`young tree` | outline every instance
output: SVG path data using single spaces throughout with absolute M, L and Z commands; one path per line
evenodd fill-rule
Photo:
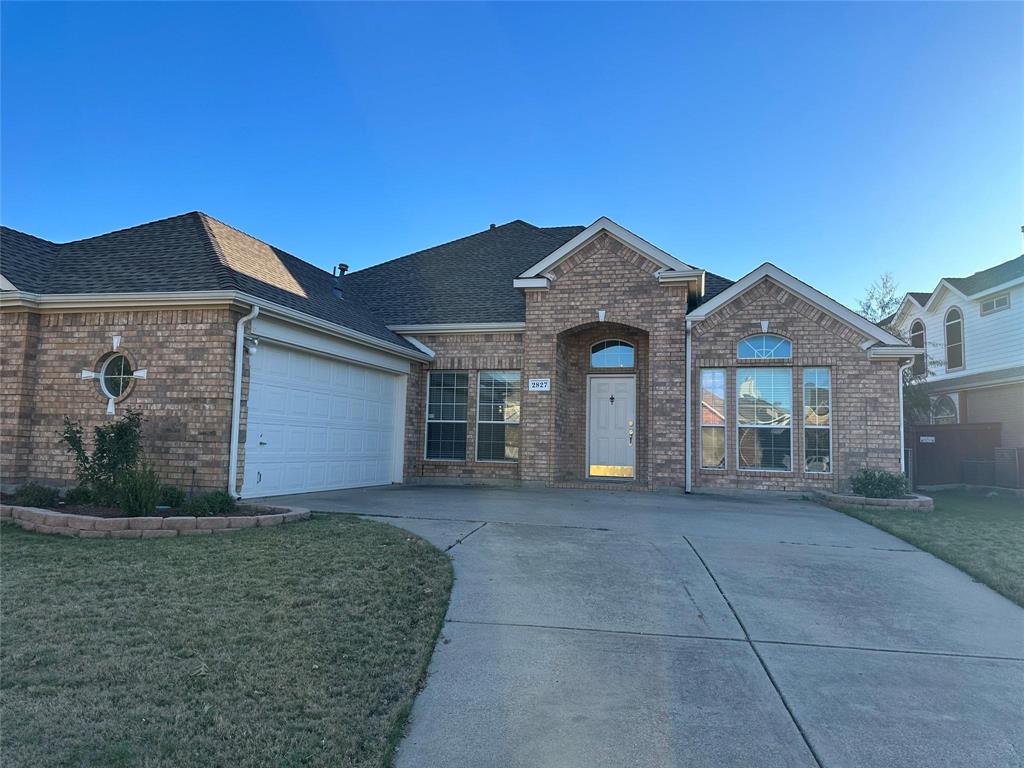
M 873 322 L 878 323 L 894 314 L 898 309 L 902 299 L 897 290 L 898 286 L 890 272 L 886 272 L 872 283 L 859 303 L 860 313 Z M 891 330 L 887 326 L 885 330 Z

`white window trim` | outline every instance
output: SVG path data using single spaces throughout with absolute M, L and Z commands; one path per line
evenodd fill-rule
M 698 419 L 698 427 L 699 431 L 698 448 L 700 460 L 699 469 L 703 472 L 727 472 L 728 438 L 727 398 L 728 382 L 728 369 L 722 368 L 708 368 L 700 370 L 698 385 L 699 392 L 698 405 L 700 412 Z M 705 372 L 719 372 L 723 374 L 724 391 L 723 396 L 723 412 L 722 417 L 724 422 L 720 428 L 723 432 L 723 460 L 724 466 L 720 467 L 704 466 L 703 461 L 703 437 L 705 428 L 720 429 L 715 425 L 703 425 L 703 376 Z
M 1010 309 L 1011 305 L 1011 295 L 1009 291 L 985 297 L 980 300 L 980 316 L 987 316 Z M 984 305 L 990 302 L 994 303 L 995 301 L 1006 298 L 1006 305 L 999 307 L 994 307 L 986 312 Z
M 423 449 L 423 460 L 428 462 L 449 463 L 465 463 L 469 462 L 467 449 L 466 457 L 462 459 L 452 458 L 433 458 L 428 456 L 428 446 L 429 424 L 434 423 L 465 423 L 467 427 L 467 434 L 466 441 L 468 450 L 468 433 L 469 413 L 468 404 L 469 400 L 468 391 L 469 378 L 468 371 L 456 370 L 434 369 L 427 372 L 425 383 Z M 467 405 L 466 420 L 433 420 L 429 418 L 430 390 L 430 378 L 434 373 L 439 374 L 450 373 L 467 375 Z
M 739 361 L 747 361 L 752 362 L 768 360 L 778 360 L 793 361 L 793 341 L 787 337 L 777 333 L 764 332 L 747 335 L 736 342 L 736 359 Z M 780 339 L 788 343 L 790 350 L 790 354 L 785 357 L 739 357 L 739 345 L 753 338 L 768 337 L 768 336 Z
M 743 365 L 733 369 L 734 373 L 736 394 L 736 431 L 737 439 L 735 440 L 736 468 L 738 472 L 756 473 L 763 472 L 778 474 L 796 474 L 795 463 L 794 426 L 792 413 L 789 427 L 790 433 L 790 453 L 791 465 L 790 469 L 780 469 L 743 467 L 740 458 L 740 445 L 739 432 L 740 428 L 765 429 L 772 429 L 771 425 L 741 425 L 739 421 L 739 402 L 740 394 L 738 377 L 741 369 L 754 368 L 760 368 L 766 370 L 788 370 L 790 374 L 790 392 L 792 404 L 792 391 L 794 366 L 761 366 Z
M 834 471 L 834 446 L 833 435 L 834 409 L 834 379 L 831 368 L 822 366 L 810 366 L 802 369 L 802 381 L 801 396 L 802 418 L 804 434 L 802 436 L 803 449 L 802 464 L 802 472 L 809 475 L 824 476 L 832 475 Z M 829 382 L 829 422 L 827 427 L 813 426 L 809 428 L 806 424 L 806 403 L 804 399 L 804 377 L 807 371 L 815 371 L 822 370 L 828 372 Z M 806 430 L 827 430 L 829 434 L 829 471 L 808 470 L 806 465 L 807 451 Z
M 943 317 L 943 346 L 945 369 L 946 373 L 964 370 L 966 367 L 966 347 L 965 316 L 962 308 L 958 305 L 953 305 L 948 308 Z M 948 318 L 952 311 L 956 311 L 959 315 L 961 342 L 960 340 L 961 356 L 961 365 L 954 367 L 950 367 L 949 362 Z
M 106 377 L 107 369 L 114 360 L 121 358 L 125 359 L 131 368 L 131 362 L 125 354 L 121 352 L 117 352 L 108 356 L 101 366 L 98 378 L 101 392 L 106 398 L 117 401 L 127 396 L 131 387 L 131 381 L 129 381 L 120 394 L 116 395 L 112 394 L 106 387 Z M 132 369 L 134 374 L 134 367 Z M 135 377 L 129 377 L 134 379 Z
M 481 400 L 480 396 L 481 388 L 481 379 L 483 374 L 504 373 L 514 373 L 519 375 L 520 404 L 522 396 L 522 374 L 521 370 L 501 369 L 478 370 L 477 377 L 477 382 L 475 410 L 475 431 L 474 462 L 482 464 L 495 464 L 514 465 L 519 463 L 519 459 L 479 459 L 479 447 L 480 443 L 479 432 L 481 424 L 496 424 L 501 423 L 506 425 L 513 424 L 519 427 L 521 418 L 515 422 L 501 421 L 482 421 L 480 417 L 480 410 Z M 520 430 L 520 453 L 522 449 L 522 434 Z

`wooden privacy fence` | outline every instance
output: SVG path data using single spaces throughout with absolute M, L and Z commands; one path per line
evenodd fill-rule
M 909 445 L 912 461 L 911 479 L 914 487 L 964 483 L 990 485 L 994 483 L 995 449 L 1001 445 L 1001 424 L 997 423 L 973 424 L 918 425 L 911 428 Z

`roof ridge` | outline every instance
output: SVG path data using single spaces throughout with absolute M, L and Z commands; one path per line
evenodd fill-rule
M 194 215 L 200 214 L 201 212 L 194 210 L 178 214 L 149 221 L 128 227 L 121 228 L 89 237 L 76 239 L 53 244 L 63 246 L 81 243 L 135 230 L 155 224 L 167 222 L 176 219 L 182 219 Z
M 22 236 L 31 238 L 38 241 L 49 245 L 56 246 L 60 245 L 60 244 L 18 229 L 5 225 L 0 224 L 0 230 L 5 230 Z
M 1016 261 L 1024 259 L 1024 254 L 1015 257 L 986 268 L 978 270 L 966 276 L 960 277 L 946 277 L 940 278 L 946 280 L 968 280 L 981 274 L 1009 265 Z

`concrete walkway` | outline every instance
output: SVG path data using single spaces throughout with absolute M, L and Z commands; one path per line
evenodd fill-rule
M 600 766 L 847 766 L 854 768 L 1024 765 L 1024 611 L 949 565 L 857 520 L 807 502 L 656 494 L 393 486 L 386 488 L 288 497 L 303 507 L 376 516 L 430 540 L 454 557 L 456 579 L 446 623 L 396 763 L 401 768 L 434 766 L 592 768 Z

